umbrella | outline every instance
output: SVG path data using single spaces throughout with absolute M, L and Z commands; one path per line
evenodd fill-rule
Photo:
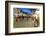
M 24 8 L 20 8 L 20 10 L 22 13 L 31 14 L 32 14 L 32 9 Z

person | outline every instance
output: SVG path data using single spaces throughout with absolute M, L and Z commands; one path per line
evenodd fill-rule
M 39 22 L 39 14 L 35 13 L 34 12 L 31 16 L 35 27 L 38 26 Z

